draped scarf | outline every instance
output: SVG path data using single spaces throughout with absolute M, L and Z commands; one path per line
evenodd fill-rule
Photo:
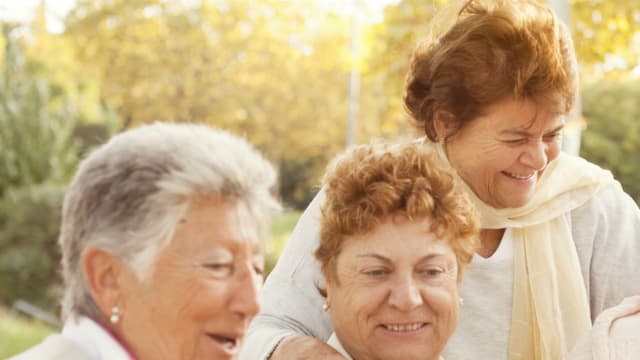
M 511 228 L 513 233 L 514 259 L 512 316 L 508 351 L 510 360 L 553 360 L 562 359 L 574 345 L 591 327 L 590 307 L 577 252 L 566 215 L 572 210 L 584 204 L 598 191 L 605 186 L 620 186 L 610 172 L 579 158 L 561 152 L 558 157 L 549 163 L 536 184 L 536 191 L 527 204 L 521 207 L 497 209 L 488 205 L 478 198 L 465 182 L 456 175 L 460 184 L 465 190 L 478 211 L 482 229 L 498 229 Z M 441 159 L 452 169 L 441 144 L 435 144 L 436 150 Z

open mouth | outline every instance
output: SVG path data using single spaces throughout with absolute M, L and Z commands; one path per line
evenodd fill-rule
M 410 332 L 418 330 L 426 326 L 428 324 L 423 322 L 417 322 L 419 323 L 401 324 L 383 324 L 382 327 L 389 331 L 401 333 L 404 332 Z
M 208 332 L 207 336 L 216 342 L 221 345 L 221 347 L 229 352 L 235 352 L 238 348 L 239 342 L 238 338 L 234 337 L 227 337 L 222 335 L 210 334 Z
M 536 174 L 535 172 L 528 174 L 520 174 L 508 172 L 504 171 L 503 173 L 508 176 L 517 180 L 528 180 L 534 177 Z

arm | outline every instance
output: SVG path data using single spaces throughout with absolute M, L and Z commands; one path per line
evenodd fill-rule
M 599 191 L 592 200 L 572 212 L 572 230 L 580 258 L 582 269 L 590 300 L 592 321 L 605 309 L 615 306 L 625 297 L 640 294 L 640 274 L 637 270 L 637 265 L 640 260 L 640 210 L 633 200 L 617 186 L 610 186 Z
M 317 349 L 333 350 L 324 343 L 333 330 L 328 315 L 322 311 L 323 298 L 316 288 L 316 284 L 325 284 L 319 266 L 312 253 L 318 246 L 320 206 L 325 197 L 322 190 L 314 199 L 302 215 L 274 269 L 268 277 L 260 294 L 261 312 L 253 321 L 250 326 L 240 358 L 248 360 L 265 359 L 273 352 L 272 359 L 283 359 L 282 355 L 286 353 L 288 357 L 303 358 L 298 356 L 308 352 L 313 353 L 316 359 L 326 358 Z M 277 351 L 272 351 L 277 345 Z
M 306 336 L 291 336 L 284 339 L 277 347 L 269 359 L 270 360 L 290 360 L 313 359 L 344 360 L 345 358 L 335 350 L 324 342 L 314 338 Z

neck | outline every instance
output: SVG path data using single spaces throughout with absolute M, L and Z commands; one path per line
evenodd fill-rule
M 477 253 L 484 258 L 488 258 L 494 254 L 501 242 L 505 229 L 482 229 L 480 232 L 480 241 L 481 245 Z

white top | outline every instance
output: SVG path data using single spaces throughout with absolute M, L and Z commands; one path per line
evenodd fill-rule
M 91 319 L 84 316 L 77 316 L 77 322 L 70 318 L 65 324 L 62 331 L 62 335 L 76 343 L 80 347 L 88 354 L 90 359 L 103 360 L 131 360 L 132 358 L 129 354 L 109 332 L 100 325 Z
M 108 331 L 90 318 L 83 316 L 78 316 L 76 321 L 69 319 L 65 324 L 61 334 L 54 334 L 47 337 L 43 342 L 16 356 L 11 358 L 11 360 L 42 360 L 46 359 L 55 360 L 61 359 L 68 360 L 135 360 L 129 354 Z
M 506 229 L 498 247 L 492 256 L 485 258 L 475 254 L 471 262 L 464 272 L 464 276 L 460 289 L 460 296 L 464 302 L 460 314 L 459 322 L 454 333 L 446 345 L 443 355 L 446 359 L 464 359 L 469 357 L 468 348 L 474 348 L 475 359 L 507 359 L 511 318 L 511 308 L 513 292 L 513 259 L 514 255 L 511 229 Z
M 319 206 L 325 197 L 321 191 L 302 215 L 288 243 L 273 272 L 269 275 L 261 292 L 262 311 L 251 324 L 240 359 L 247 360 L 265 359 L 279 341 L 288 335 L 299 334 L 308 335 L 326 341 L 333 331 L 329 316 L 321 310 L 324 299 L 317 291 L 316 284 L 322 284 L 323 280 L 318 264 L 312 254 L 318 244 Z M 616 187 L 605 187 L 590 200 L 566 215 L 571 228 L 590 304 L 592 320 L 603 310 L 619 303 L 623 298 L 640 293 L 640 271 L 636 271 L 640 258 L 640 209 L 628 195 Z M 511 290 L 510 276 L 502 276 L 502 286 L 477 284 L 477 289 L 466 288 L 472 276 L 481 276 L 499 283 L 501 274 L 488 274 L 492 269 L 479 269 L 477 275 L 466 272 L 467 281 L 463 281 L 464 307 L 477 310 L 464 310 L 458 326 L 461 332 L 471 328 L 482 329 L 471 337 L 457 338 L 456 354 L 444 355 L 447 360 L 479 358 L 475 355 L 485 351 L 487 359 L 505 359 L 505 334 L 510 330 L 505 316 L 495 314 L 496 308 L 484 310 L 487 303 L 499 307 L 504 306 L 502 313 L 511 314 L 511 303 L 505 300 L 505 289 Z M 472 339 L 486 332 L 491 344 L 478 344 Z M 484 314 L 482 322 L 477 320 L 478 314 Z M 447 350 L 453 351 L 451 343 Z M 467 322 L 479 322 L 474 325 Z M 464 339 L 464 346 L 460 345 Z
M 335 333 L 332 333 L 327 343 L 329 345 L 341 354 L 347 360 L 354 360 L 350 354 L 345 350 L 340 341 L 337 337 Z M 443 360 L 443 358 L 439 356 L 439 360 Z

